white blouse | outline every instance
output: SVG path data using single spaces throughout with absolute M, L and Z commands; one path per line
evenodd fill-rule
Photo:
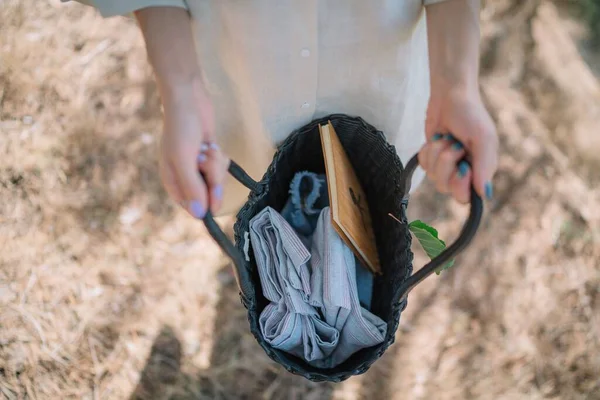
M 216 112 L 216 135 L 223 150 L 257 180 L 261 178 L 271 160 L 275 146 L 294 130 L 314 119 L 333 113 L 343 113 L 361 117 L 385 133 L 389 142 L 395 146 L 403 163 L 416 153 L 424 143 L 424 122 L 429 93 L 429 76 L 425 6 L 445 0 L 77 0 L 97 7 L 104 17 L 125 14 L 148 6 L 173 6 L 186 8 L 191 15 L 198 58 Z M 231 178 L 225 185 L 223 214 L 234 212 L 245 202 L 248 191 Z M 424 174 L 420 168 L 414 175 L 413 190 L 422 180 Z

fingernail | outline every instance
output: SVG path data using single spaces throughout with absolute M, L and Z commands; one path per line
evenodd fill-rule
M 219 150 L 220 148 L 218 144 L 213 142 L 212 141 L 209 145 L 209 148 L 213 150 Z
M 468 163 L 465 161 L 461 161 L 458 166 L 458 174 L 459 178 L 463 178 L 468 173 L 469 167 Z
M 200 219 L 204 218 L 205 214 L 205 210 L 201 203 L 200 202 L 196 200 L 192 200 L 190 203 L 190 211 L 194 217 Z
M 219 200 L 221 200 L 223 195 L 223 189 L 222 185 L 217 185 L 213 190 L 214 196 Z
M 440 133 L 437 133 L 432 136 L 432 141 L 437 141 L 441 139 L 444 135 Z
M 206 143 L 202 143 L 200 147 L 200 151 L 201 153 L 205 152 L 209 149 L 209 145 Z
M 493 188 L 492 183 L 488 181 L 488 182 L 485 183 L 484 191 L 485 189 L 485 195 L 488 200 L 491 200 L 493 196 Z
M 198 163 L 202 163 L 206 161 L 206 155 L 204 154 L 199 154 L 197 157 L 197 161 Z
M 445 135 L 445 139 L 449 141 L 454 140 L 455 140 L 454 136 L 453 135 L 448 133 L 448 134 Z
M 452 148 L 455 150 L 462 150 L 463 148 L 463 146 L 461 142 L 457 141 L 452 144 Z

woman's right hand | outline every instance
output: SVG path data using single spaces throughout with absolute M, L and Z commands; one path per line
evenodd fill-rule
M 229 162 L 215 142 L 215 123 L 213 106 L 200 80 L 196 80 L 188 84 L 161 90 L 164 112 L 164 127 L 160 145 L 159 167 L 162 182 L 169 195 L 195 218 L 202 219 L 209 209 L 214 215 L 221 207 L 223 195 L 223 185 Z
M 200 70 L 196 54 L 190 20 L 187 10 L 177 7 L 150 7 L 138 10 L 135 14 L 144 38 L 149 59 L 154 71 L 164 110 L 164 127 L 160 145 L 159 167 L 162 183 L 170 196 L 196 218 L 203 219 L 208 209 L 214 214 L 221 206 L 223 195 L 223 185 L 229 162 L 215 143 L 215 122 L 212 104 L 202 82 Z

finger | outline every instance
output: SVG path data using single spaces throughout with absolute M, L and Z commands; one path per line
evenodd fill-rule
M 450 181 L 450 191 L 453 197 L 459 202 L 463 204 L 467 204 L 470 200 L 470 190 L 472 175 L 472 171 L 467 162 L 463 160 L 459 162 L 456 173 L 451 176 Z
M 440 152 L 436 160 L 434 160 L 434 166 L 432 171 L 437 190 L 443 194 L 450 193 L 450 178 L 457 173 L 457 164 L 460 159 L 464 157 L 465 153 L 463 145 L 458 141 L 453 141 L 450 145 Z
M 434 133 L 431 137 L 422 147 L 418 154 L 418 160 L 421 167 L 427 171 L 427 169 L 429 162 L 432 145 L 435 142 L 439 141 L 444 138 L 444 135 L 440 133 Z
M 492 179 L 497 169 L 498 157 L 498 139 L 494 128 L 491 126 L 482 129 L 481 133 L 475 137 L 472 147 L 473 169 L 473 180 L 475 189 L 479 195 L 491 200 L 493 196 L 493 192 Z
M 208 208 L 208 199 L 206 185 L 199 173 L 197 167 L 197 154 L 189 149 L 182 149 L 177 153 L 181 156 L 176 160 L 172 161 L 177 180 L 183 193 L 185 205 L 184 205 L 188 212 L 194 217 L 201 220 L 205 215 Z
M 420 167 L 421 166 L 424 170 L 426 166 L 427 165 L 428 155 L 430 147 L 430 144 L 426 144 L 422 146 L 417 155 Z
M 223 198 L 223 189 L 229 162 L 217 145 L 213 144 L 209 146 L 210 147 L 198 156 L 198 169 L 202 174 L 208 187 L 210 209 L 212 213 L 217 213 L 222 204 Z
M 200 87 L 198 90 L 198 100 L 199 114 L 200 121 L 203 137 L 206 141 L 214 142 L 215 136 L 215 120 L 214 109 L 210 98 L 204 88 Z
M 444 135 L 443 137 L 437 140 L 432 142 L 429 146 L 429 150 L 427 156 L 427 163 L 424 169 L 425 169 L 430 176 L 435 182 L 435 166 L 440 155 L 444 151 L 450 147 L 452 143 L 452 136 Z M 450 140 L 446 139 L 450 136 Z
M 171 165 L 166 162 L 161 161 L 159 164 L 159 173 L 162 184 L 165 189 L 173 201 L 180 205 L 183 203 L 184 197 L 182 190 L 181 190 L 177 181 Z

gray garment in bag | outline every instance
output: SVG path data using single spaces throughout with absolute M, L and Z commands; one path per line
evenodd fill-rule
M 337 366 L 358 350 L 376 345 L 383 342 L 387 327 L 384 321 L 360 306 L 356 282 L 356 263 L 354 255 L 341 239 L 331 224 L 330 207 L 325 207 L 321 212 L 313 235 L 310 252 L 289 223 L 274 209 L 266 207 L 250 221 L 250 236 L 264 295 L 270 302 L 260 315 L 260 329 L 267 342 L 276 348 L 298 356 L 317 368 L 331 368 Z
M 306 171 L 301 171 L 296 173 L 291 182 L 289 191 L 290 197 L 280 213 L 295 231 L 302 242 L 307 248 L 311 247 L 312 237 L 317 225 L 319 217 L 323 208 L 329 206 L 328 188 L 325 174 L 318 174 Z M 357 284 L 359 301 L 364 308 L 370 310 L 374 280 L 373 274 L 355 258 L 356 266 L 356 280 Z

